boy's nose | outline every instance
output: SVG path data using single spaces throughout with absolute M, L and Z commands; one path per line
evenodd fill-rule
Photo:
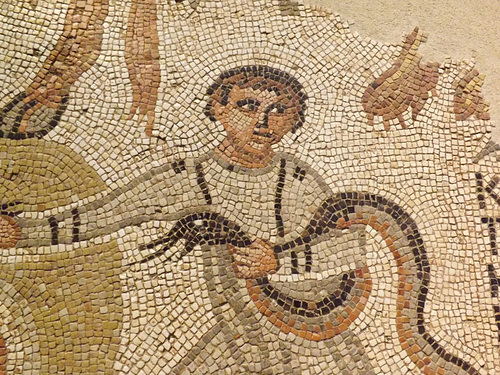
M 254 127 L 259 128 L 268 128 L 268 116 L 269 110 L 267 109 L 262 111 L 261 111 L 258 116 L 258 120 L 256 126 Z

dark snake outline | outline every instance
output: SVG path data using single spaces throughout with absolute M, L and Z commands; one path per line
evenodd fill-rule
M 417 327 L 418 333 L 440 358 L 461 368 L 469 374 L 474 375 L 479 375 L 478 371 L 467 362 L 447 352 L 426 330 L 424 323 L 424 310 L 430 277 L 430 267 L 423 241 L 415 222 L 400 206 L 389 200 L 378 195 L 354 192 L 346 192 L 337 194 L 323 202 L 301 236 L 295 239 L 274 247 L 274 252 L 278 254 L 289 251 L 295 247 L 309 244 L 318 237 L 327 233 L 333 229 L 338 229 L 340 221 L 349 222 L 356 213 L 362 211 L 365 206 L 387 214 L 392 218 L 404 235 L 412 251 L 417 269 L 417 277 L 420 282 L 417 305 Z M 166 236 L 141 247 L 140 250 L 153 249 L 157 246 L 162 245 L 161 249 L 136 262 L 129 263 L 129 265 L 146 263 L 162 255 L 181 239 L 186 240 L 186 246 L 178 258 L 182 258 L 198 245 L 219 245 L 230 244 L 237 247 L 246 247 L 252 243 L 249 237 L 242 231 L 240 226 L 228 220 L 216 213 L 205 212 L 188 215 L 177 221 L 173 227 Z M 352 283 L 353 275 L 343 276 L 343 283 L 340 288 L 341 297 L 332 294 L 317 302 L 320 306 L 319 311 L 313 312 L 314 316 L 329 314 L 331 309 L 320 311 L 324 306 L 330 304 L 335 308 L 341 306 L 348 297 Z M 255 280 L 256 284 L 262 289 L 267 296 L 277 302 L 282 293 L 274 288 L 266 276 Z M 165 260 L 174 260 L 172 256 Z

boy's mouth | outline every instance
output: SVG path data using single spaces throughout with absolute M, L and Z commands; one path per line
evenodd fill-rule
M 253 134 L 261 137 L 272 138 L 272 133 L 267 133 L 266 131 L 266 133 L 255 131 L 254 130 Z

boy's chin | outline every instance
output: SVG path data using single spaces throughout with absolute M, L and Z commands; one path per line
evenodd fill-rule
M 267 148 L 271 145 L 269 141 L 267 140 L 262 142 L 259 140 L 251 140 L 251 141 L 247 143 L 248 148 L 260 151 Z

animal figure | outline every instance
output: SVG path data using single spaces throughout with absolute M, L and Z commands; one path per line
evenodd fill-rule
M 375 116 L 381 116 L 386 132 L 390 129 L 390 121 L 397 118 L 403 128 L 407 128 L 403 115 L 406 110 L 411 106 L 413 122 L 416 120 L 425 103 L 430 96 L 429 92 L 436 96 L 436 86 L 438 78 L 438 63 L 421 63 L 421 56 L 416 52 L 420 44 L 425 41 L 426 37 L 416 27 L 411 34 L 406 38 L 399 56 L 393 66 L 385 72 L 368 86 L 363 95 L 362 100 L 363 107 L 367 115 L 369 125 L 373 126 Z
M 454 111 L 457 120 L 466 120 L 473 115 L 475 115 L 477 119 L 485 120 L 489 120 L 490 116 L 488 112 L 489 108 L 488 104 L 485 101 L 481 93 L 481 88 L 484 82 L 484 75 L 480 74 L 476 69 L 472 69 L 462 78 L 456 81 L 455 85 L 454 107 Z

